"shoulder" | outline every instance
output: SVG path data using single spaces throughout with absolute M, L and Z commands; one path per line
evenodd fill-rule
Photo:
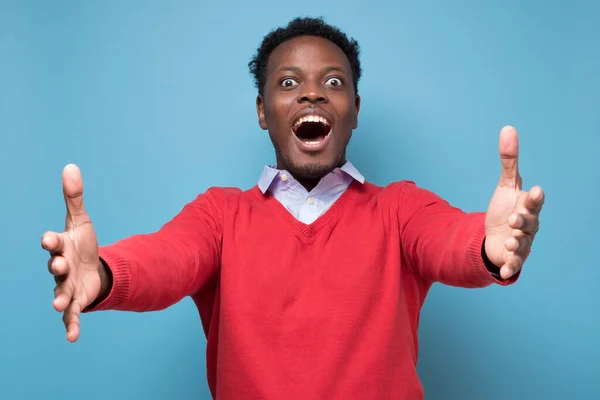
M 224 210 L 229 207 L 238 205 L 242 202 L 259 198 L 261 193 L 257 186 L 254 186 L 248 189 L 243 189 L 235 187 L 212 186 L 202 193 L 198 194 L 196 198 L 191 203 L 211 204 L 209 205 L 220 210 Z
M 252 190 L 250 189 L 246 191 L 240 188 L 235 187 L 215 186 L 211 186 L 203 192 L 199 193 L 193 201 L 207 201 L 214 202 L 220 204 L 226 201 L 238 198 L 238 197 L 243 196 L 245 192 Z
M 383 185 L 379 185 L 369 182 L 365 182 L 362 186 L 362 190 L 365 194 L 396 201 L 405 196 L 414 194 L 424 190 L 417 186 L 416 182 L 409 180 L 399 180 L 401 181 L 396 181 Z
M 372 192 L 377 194 L 378 201 L 396 210 L 400 214 L 410 214 L 415 211 L 435 204 L 447 206 L 447 202 L 437 194 L 427 189 L 420 186 L 413 180 L 399 180 L 388 184 L 384 186 L 380 186 L 369 184 L 365 186 L 365 190 Z
M 393 182 L 385 186 L 384 190 L 391 195 L 393 195 L 404 201 L 417 201 L 425 199 L 440 199 L 440 197 L 432 191 L 418 185 L 415 181 L 409 180 L 402 180 L 400 181 Z

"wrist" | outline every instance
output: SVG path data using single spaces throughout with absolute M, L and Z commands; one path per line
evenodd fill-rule
M 101 259 L 99 259 L 98 271 L 100 278 L 101 285 L 100 286 L 100 290 L 98 296 L 94 302 L 94 304 L 98 304 L 107 298 L 112 288 L 113 284 L 113 277 L 112 272 L 106 263 Z
M 484 236 L 483 242 L 481 248 L 481 256 L 484 264 L 487 270 L 495 277 L 501 280 L 500 275 L 500 267 L 491 262 L 486 252 L 486 239 Z

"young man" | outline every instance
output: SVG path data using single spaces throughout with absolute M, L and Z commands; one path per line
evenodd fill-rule
M 102 310 L 149 311 L 163 309 L 190 295 L 198 308 L 207 338 L 207 377 L 213 397 L 221 399 L 423 399 L 423 391 L 416 372 L 419 314 L 429 288 L 435 282 L 470 288 L 515 283 L 536 233 L 544 195 L 538 186 L 524 193 L 517 167 L 518 147 L 516 131 L 509 126 L 500 133 L 501 178 L 486 213 L 465 213 L 408 180 L 381 187 L 370 184 L 346 159 L 346 147 L 357 124 L 360 104 L 357 87 L 361 72 L 358 44 L 319 19 L 298 19 L 266 36 L 250 66 L 258 87 L 257 108 L 259 127 L 268 131 L 276 153 L 277 167 L 265 167 L 257 184 L 249 190 L 213 188 L 200 195 L 157 232 L 133 236 L 100 249 L 82 198 L 83 186 L 78 168 L 70 164 L 63 172 L 63 186 L 67 209 L 65 232 L 44 234 L 41 245 L 51 253 L 49 268 L 56 280 L 54 307 L 63 314 L 68 340 L 76 341 L 80 333 L 79 320 L 80 312 Z

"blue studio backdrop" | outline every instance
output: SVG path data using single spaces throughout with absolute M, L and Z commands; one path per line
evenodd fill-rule
M 358 127 L 349 146 L 349 158 L 369 180 L 379 185 L 410 178 L 467 211 L 485 210 L 499 177 L 498 134 L 503 125 L 513 124 L 520 132 L 521 166 L 525 189 L 539 183 L 547 194 L 540 231 L 520 282 L 512 287 L 469 290 L 434 285 L 422 312 L 419 369 L 428 399 L 528 400 L 533 399 L 598 399 L 600 360 L 600 271 L 597 253 L 600 192 L 600 78 L 600 4 L 589 1 L 430 1 L 412 2 L 307 1 L 289 4 L 278 1 L 4 1 L 0 1 L 0 250 L 3 273 L 0 288 L 0 399 L 208 399 L 204 360 L 205 340 L 196 310 L 189 298 L 162 312 L 144 314 L 105 312 L 83 316 L 80 342 L 67 343 L 60 315 L 51 308 L 54 283 L 46 268 L 47 254 L 39 247 L 42 232 L 65 227 L 60 174 L 65 163 L 76 162 L 83 172 L 86 202 L 102 245 L 133 234 L 156 230 L 199 193 L 214 185 L 249 187 L 254 185 L 264 164 L 275 160 L 267 133 L 259 129 L 255 109 L 255 91 L 246 66 L 265 33 L 299 15 L 322 16 L 360 41 L 364 74 L 360 87 L 362 106 Z

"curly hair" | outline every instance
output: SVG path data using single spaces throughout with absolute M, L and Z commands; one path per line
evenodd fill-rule
M 346 34 L 336 27 L 328 24 L 322 18 L 300 17 L 290 21 L 287 26 L 278 28 L 273 30 L 264 37 L 261 44 L 256 53 L 248 64 L 249 69 L 254 79 L 254 83 L 260 95 L 262 95 L 266 77 L 267 64 L 270 55 L 279 45 L 288 40 L 301 36 L 318 36 L 329 40 L 339 47 L 345 54 L 348 59 L 352 72 L 355 91 L 358 94 L 358 84 L 362 72 L 359 58 L 360 50 L 358 42 L 352 38 L 348 38 Z

